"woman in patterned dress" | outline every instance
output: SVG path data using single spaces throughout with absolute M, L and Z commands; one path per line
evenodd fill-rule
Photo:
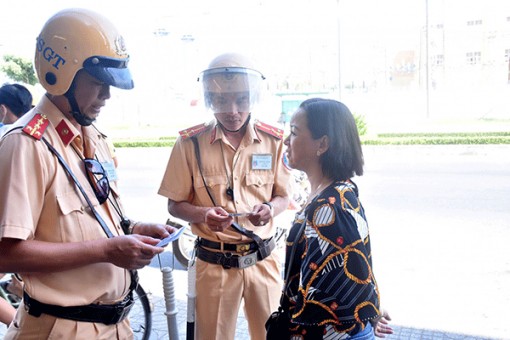
M 286 271 L 289 264 L 290 250 L 294 242 L 298 242 L 291 264 L 289 283 L 285 292 L 286 304 L 291 316 L 291 339 L 373 339 L 374 335 L 382 337 L 393 332 L 388 323 L 389 315 L 380 308 L 379 290 L 373 273 L 369 232 L 364 210 L 358 198 L 358 190 L 351 177 L 363 175 L 363 157 L 360 140 L 354 118 L 346 105 L 334 100 L 314 98 L 303 102 L 293 116 L 290 123 L 290 134 L 285 141 L 289 166 L 305 172 L 311 184 L 311 194 L 303 209 L 297 214 L 288 238 Z M 302 223 L 306 223 L 304 232 L 298 235 Z

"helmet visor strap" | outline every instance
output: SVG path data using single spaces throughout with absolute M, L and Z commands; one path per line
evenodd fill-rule
M 74 94 L 75 86 L 75 81 L 73 81 L 69 89 L 65 94 L 66 99 L 67 98 L 71 108 L 71 113 L 74 119 L 82 126 L 89 126 L 96 120 L 91 118 L 90 118 L 83 114 L 80 110 Z

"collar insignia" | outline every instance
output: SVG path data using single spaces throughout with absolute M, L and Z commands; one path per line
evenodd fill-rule
M 63 143 L 67 146 L 73 138 L 74 134 L 64 119 L 62 119 L 60 123 L 55 128 L 57 132 Z

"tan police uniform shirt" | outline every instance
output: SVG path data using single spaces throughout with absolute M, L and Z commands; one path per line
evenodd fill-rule
M 54 243 L 77 242 L 98 239 L 107 237 L 74 183 L 42 140 L 37 140 L 26 134 L 19 128 L 2 137 L 0 144 L 0 204 L 0 238 L 11 238 L 25 240 L 32 239 Z M 111 304 L 121 300 L 128 292 L 130 284 L 129 272 L 110 263 L 97 263 L 74 269 L 50 273 L 32 273 L 23 275 L 26 291 L 34 298 L 42 302 L 61 306 L 84 305 L 95 303 Z M 22 122 L 29 121 L 35 114 L 41 114 L 47 117 L 49 124 L 43 135 L 65 160 L 85 190 L 87 195 L 114 235 L 123 234 L 119 224 L 120 219 L 109 201 L 100 206 L 87 179 L 82 158 L 93 157 L 105 164 L 112 161 L 104 136 L 92 126 L 83 128 L 83 136 L 45 96 L 41 101 Z M 111 179 L 110 184 L 113 195 L 121 208 L 115 181 Z M 84 137 L 86 150 L 82 149 Z
M 248 124 L 246 133 L 237 150 L 228 142 L 220 127 L 213 122 L 203 131 L 196 135 L 199 144 L 202 170 L 206 182 L 217 205 L 223 207 L 227 212 L 234 213 L 251 212 L 254 205 L 269 201 L 275 196 L 288 197 L 290 172 L 284 165 L 282 159 L 284 148 L 282 140 L 255 127 L 258 123 Z M 209 207 L 214 206 L 206 190 L 196 159 L 193 142 L 189 137 L 184 139 L 179 137 L 174 146 L 158 193 L 176 202 L 186 201 L 196 206 Z M 206 239 L 232 243 L 247 242 L 252 241 L 229 227 L 222 233 L 211 232 L 205 223 L 192 224 L 192 229 L 195 234 Z M 271 238 L 274 233 L 274 225 L 272 220 L 264 226 L 254 227 L 246 217 L 238 217 L 238 223 L 248 229 L 253 231 L 263 239 Z M 234 200 L 229 199 L 225 192 L 230 184 L 234 192 Z M 262 160 L 262 164 L 256 160 Z

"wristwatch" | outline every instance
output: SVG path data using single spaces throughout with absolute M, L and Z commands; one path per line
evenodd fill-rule
M 262 203 L 268 206 L 269 206 L 271 213 L 272 216 L 274 213 L 274 207 L 272 203 L 270 202 L 264 202 Z

